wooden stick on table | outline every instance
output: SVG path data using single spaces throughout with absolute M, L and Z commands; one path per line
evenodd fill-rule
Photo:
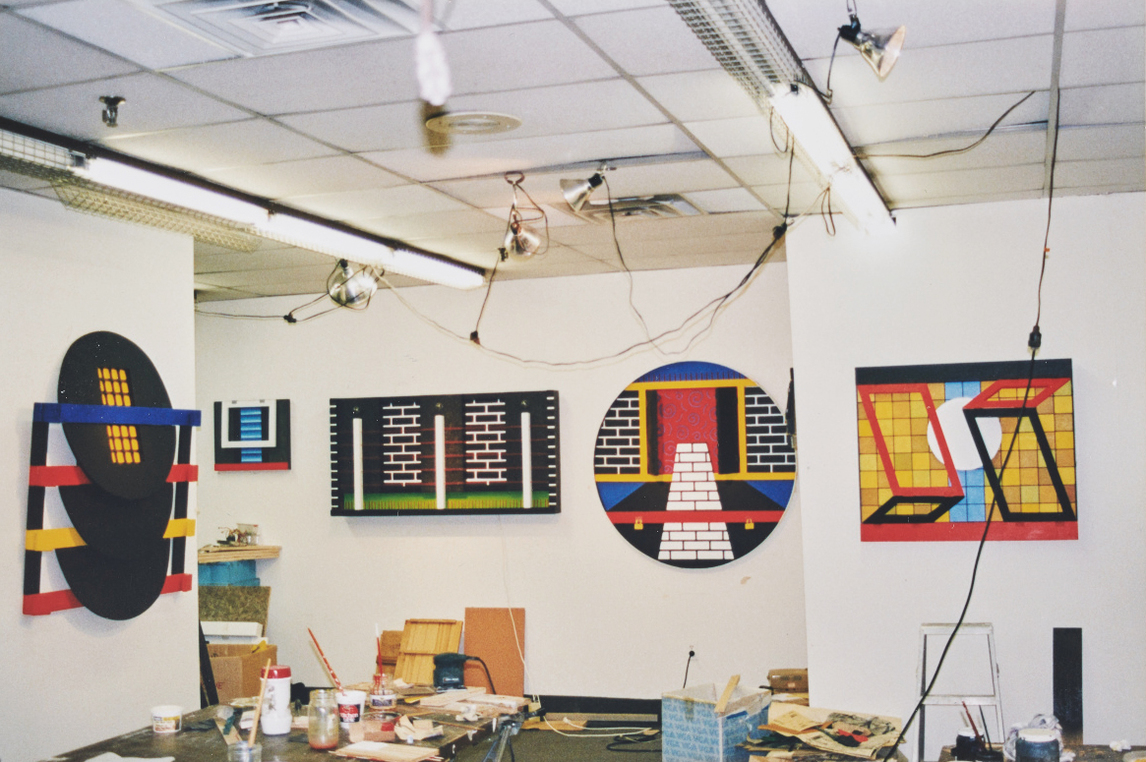
M 259 697 L 255 709 L 253 723 L 249 735 L 248 746 L 250 747 L 254 745 L 257 730 L 269 672 L 269 668 L 271 665 L 271 660 L 269 657 L 261 673 L 261 680 Z

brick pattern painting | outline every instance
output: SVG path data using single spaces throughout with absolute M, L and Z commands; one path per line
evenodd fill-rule
M 528 512 L 559 513 L 559 434 L 558 395 L 552 391 L 457 395 L 332 399 L 330 410 L 331 440 L 331 514 L 337 516 L 487 514 Z
M 650 557 L 667 564 L 689 568 L 704 568 L 732 562 L 760 545 L 780 521 L 791 496 L 795 474 L 795 453 L 789 440 L 783 412 L 757 383 L 735 371 L 712 363 L 690 362 L 670 364 L 645 374 L 621 392 L 604 416 L 595 446 L 594 465 L 597 490 L 611 524 L 631 545 Z

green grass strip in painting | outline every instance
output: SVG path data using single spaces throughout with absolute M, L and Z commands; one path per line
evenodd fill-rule
M 447 494 L 447 511 L 453 509 L 478 510 L 491 510 L 520 509 L 522 506 L 521 491 L 504 491 L 506 492 L 454 493 Z M 368 494 L 364 496 L 365 511 L 433 511 L 437 509 L 436 496 L 432 493 L 409 493 L 405 494 Z M 547 508 L 549 504 L 549 492 L 534 490 L 531 508 Z M 354 509 L 353 495 L 344 495 L 344 509 L 349 511 Z

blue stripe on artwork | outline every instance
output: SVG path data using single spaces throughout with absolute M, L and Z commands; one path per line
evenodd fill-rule
M 769 498 L 780 506 L 785 507 L 788 503 L 794 488 L 794 478 L 787 480 L 749 481 L 745 482 Z
M 166 408 L 127 406 L 111 406 L 65 403 L 34 403 L 33 421 L 55 423 L 86 423 L 109 424 L 199 426 L 201 421 L 200 411 Z
M 639 489 L 644 486 L 644 482 L 597 482 L 597 488 L 601 501 L 605 509 L 609 510 Z
M 676 381 L 700 381 L 745 379 L 745 376 L 724 366 L 712 363 L 702 362 L 680 362 L 662 366 L 653 370 L 637 379 L 636 383 Z
M 263 463 L 262 450 L 258 448 L 242 448 L 240 451 L 240 463 Z

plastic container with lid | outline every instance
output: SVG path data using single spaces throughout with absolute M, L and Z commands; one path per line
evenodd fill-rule
M 260 719 L 261 729 L 264 735 L 284 735 L 290 733 L 292 720 L 290 705 L 290 682 L 291 672 L 289 666 L 281 665 L 272 665 L 263 669 L 261 674 L 267 679 Z

